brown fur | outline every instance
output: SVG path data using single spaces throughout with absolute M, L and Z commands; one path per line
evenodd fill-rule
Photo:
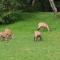
M 3 40 L 7 40 L 7 34 L 6 36 L 5 32 L 0 32 L 0 39 Z
M 0 38 L 3 40 L 7 40 L 12 38 L 12 31 L 9 29 L 5 29 L 5 31 L 4 32 L 0 32 Z
M 45 29 L 46 28 L 49 32 L 49 27 L 47 23 L 41 22 L 42 23 L 38 23 L 38 29 L 37 27 L 38 30 L 42 28 Z
M 6 30 L 4 31 L 8 38 L 12 38 L 13 33 L 12 32 L 11 30 L 7 28 L 8 29 L 4 29 Z
M 41 39 L 41 32 L 37 31 L 35 31 L 34 34 L 34 40 L 36 41 Z

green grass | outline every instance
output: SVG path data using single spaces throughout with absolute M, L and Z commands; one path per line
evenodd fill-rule
M 0 60 L 60 60 L 60 17 L 56 16 L 53 15 L 53 13 L 49 13 L 45 12 L 47 13 L 39 12 L 33 13 L 29 13 L 25 12 L 27 13 L 23 12 L 25 13 L 20 13 L 20 18 L 18 15 L 18 22 L 15 23 L 7 26 L 7 25 L 3 26 L 5 25 L 0 26 L 0 31 L 4 30 L 6 27 L 7 27 L 11 28 L 14 34 L 15 35 L 13 39 L 11 39 L 8 43 L 4 41 L 0 41 Z M 51 31 L 50 32 L 46 31 L 44 31 L 42 32 L 42 36 L 43 40 L 39 42 L 34 42 L 33 35 L 35 30 L 36 30 L 38 22 L 47 22 L 49 25 L 51 29 Z

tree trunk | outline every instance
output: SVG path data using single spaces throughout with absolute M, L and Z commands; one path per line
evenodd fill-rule
M 32 0 L 32 7 L 36 6 L 35 5 L 35 0 Z
M 49 0 L 51 7 L 55 15 L 57 13 L 57 9 L 55 5 L 53 0 Z

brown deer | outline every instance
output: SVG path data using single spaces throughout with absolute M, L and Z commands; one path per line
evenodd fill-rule
M 41 22 L 42 23 L 38 23 L 38 25 L 37 30 L 42 29 L 40 28 L 47 29 L 49 31 L 50 30 L 48 24 L 47 23 Z
M 34 34 L 34 41 L 42 40 L 41 39 L 41 32 L 37 31 L 35 31 Z

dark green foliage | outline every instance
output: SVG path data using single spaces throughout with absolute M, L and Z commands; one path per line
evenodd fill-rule
M 14 12 L 14 14 L 16 10 L 18 13 L 18 9 L 20 12 L 20 10 L 26 12 L 28 11 L 29 12 L 42 11 L 52 11 L 48 0 L 43 1 L 45 0 L 35 0 L 34 6 L 32 6 L 32 1 L 34 0 L 0 0 L 0 22 L 6 23 L 10 23 L 14 21 L 16 19 L 12 17 L 14 16 L 12 15 L 16 16 L 12 13 Z M 60 0 L 56 0 L 54 1 L 57 7 L 58 11 L 60 11 Z M 12 12 L 9 14 L 7 13 Z M 11 16 L 10 17 L 10 15 L 11 15 Z
M 13 23 L 13 21 L 12 17 L 8 16 L 6 16 L 1 19 L 5 22 L 2 23 L 6 24 Z

